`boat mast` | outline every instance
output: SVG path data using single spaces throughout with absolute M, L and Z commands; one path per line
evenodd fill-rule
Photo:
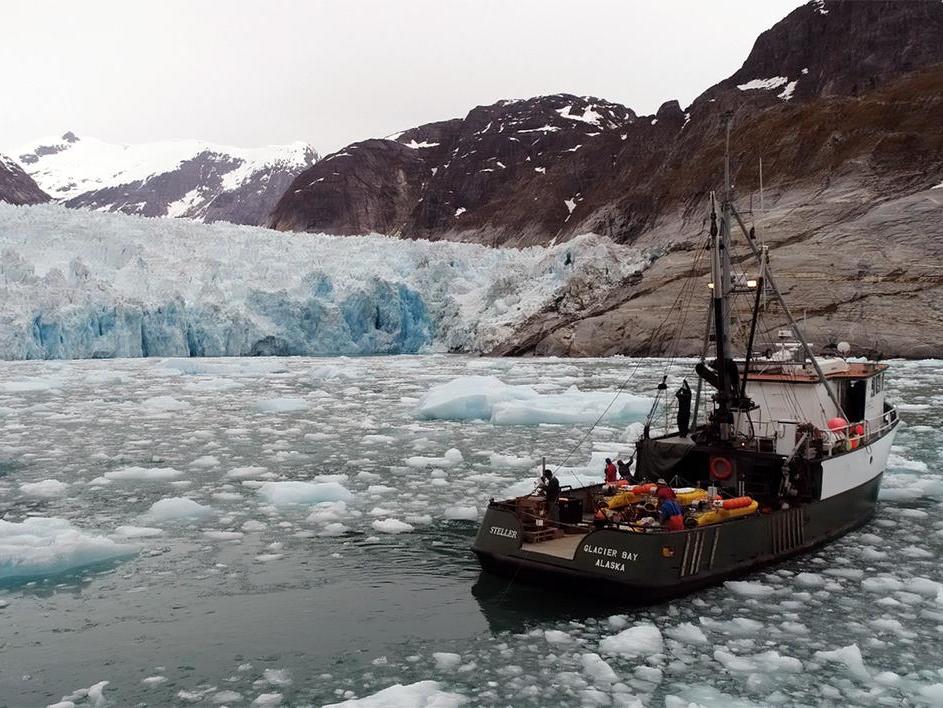
M 731 113 L 724 114 L 725 132 L 724 200 L 721 206 L 721 217 L 718 225 L 715 195 L 711 192 L 711 228 L 713 299 L 713 321 L 715 341 L 717 385 L 716 406 L 714 418 L 720 439 L 727 440 L 730 436 L 729 423 L 733 422 L 730 412 L 730 394 L 737 381 L 729 381 L 731 372 L 727 365 L 731 355 L 729 333 L 729 299 L 732 283 L 728 243 L 730 238 L 731 200 L 730 164 L 729 150 Z

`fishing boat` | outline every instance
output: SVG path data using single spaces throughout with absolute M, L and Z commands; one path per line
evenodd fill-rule
M 657 389 L 648 423 L 635 445 L 633 478 L 562 489 L 559 499 L 549 502 L 539 488 L 527 496 L 490 501 L 472 547 L 484 571 L 523 581 L 537 581 L 550 590 L 568 586 L 634 603 L 651 603 L 724 581 L 819 547 L 866 523 L 873 515 L 882 478 L 899 421 L 896 410 L 884 398 L 885 363 L 848 359 L 849 347 L 843 342 L 817 356 L 778 288 L 767 249 L 732 202 L 730 183 L 728 122 L 724 197 L 710 193 L 705 249 L 711 260 L 702 355 L 691 376 L 697 380 L 692 417 L 678 416 L 678 429 L 653 430 L 659 406 L 666 411 L 671 400 L 665 375 Z M 678 506 L 664 504 L 671 497 Z

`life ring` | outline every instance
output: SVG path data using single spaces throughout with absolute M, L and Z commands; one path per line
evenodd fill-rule
M 733 465 L 729 458 L 717 456 L 710 458 L 709 468 L 710 474 L 712 478 L 720 481 L 724 481 L 730 478 L 733 473 Z

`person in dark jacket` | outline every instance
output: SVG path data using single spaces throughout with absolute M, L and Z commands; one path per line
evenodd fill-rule
M 549 518 L 555 522 L 559 522 L 559 507 L 560 485 L 558 480 L 549 469 L 544 469 L 542 476 L 542 480 L 546 501 Z
M 685 378 L 681 386 L 677 392 L 676 397 L 678 402 L 677 417 L 677 424 L 681 437 L 686 437 L 688 434 L 691 415 L 692 392 Z
M 622 479 L 630 480 L 634 478 L 633 477 L 631 467 L 631 460 L 627 463 L 620 459 L 616 462 L 619 475 Z

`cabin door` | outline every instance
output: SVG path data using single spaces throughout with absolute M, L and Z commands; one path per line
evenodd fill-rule
M 844 411 L 850 422 L 860 421 L 865 419 L 865 412 L 867 396 L 867 380 L 850 381 L 847 386 L 844 407 Z

